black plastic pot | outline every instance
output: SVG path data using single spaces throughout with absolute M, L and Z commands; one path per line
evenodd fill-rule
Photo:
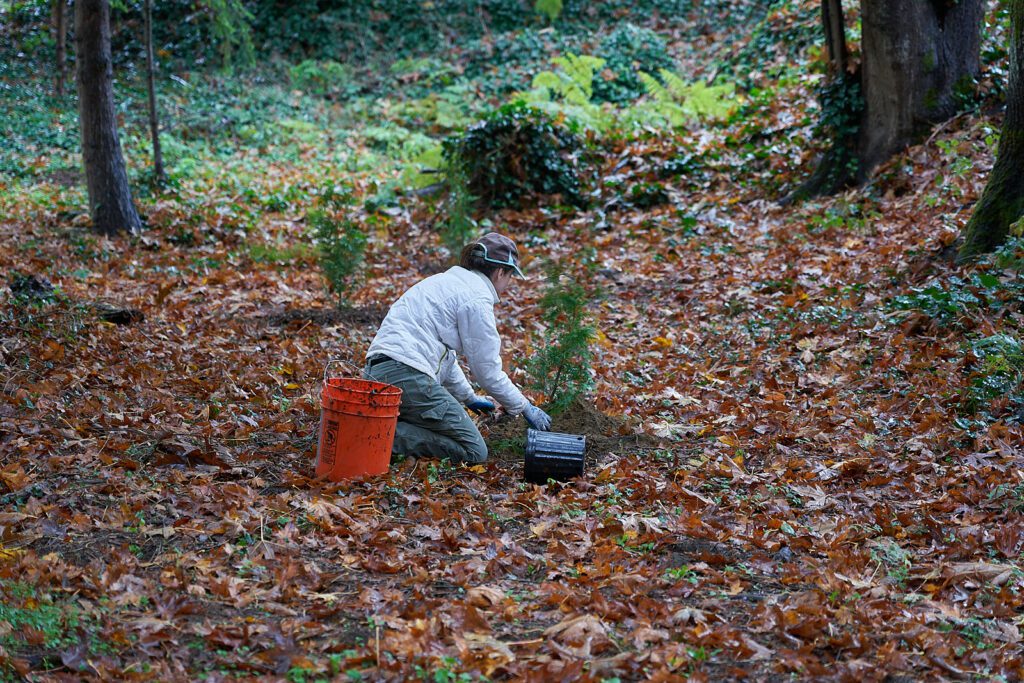
M 524 478 L 529 482 L 543 484 L 549 480 L 564 481 L 581 476 L 584 472 L 586 437 L 582 435 L 539 431 L 528 428 L 526 441 L 524 471 Z

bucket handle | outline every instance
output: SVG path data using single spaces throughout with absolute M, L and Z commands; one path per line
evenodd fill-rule
M 339 358 L 328 360 L 324 367 L 322 382 L 326 385 L 328 377 L 328 371 L 332 365 L 337 364 L 343 365 L 352 371 L 358 376 L 360 373 L 360 369 L 354 364 L 347 360 Z

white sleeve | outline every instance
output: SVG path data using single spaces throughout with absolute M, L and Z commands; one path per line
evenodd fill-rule
M 457 401 L 464 403 L 474 395 L 473 389 L 458 363 L 457 356 L 453 351 L 449 351 L 442 361 L 438 379 L 441 384 L 448 390 Z
M 481 301 L 472 301 L 461 307 L 457 314 L 458 330 L 469 368 L 475 380 L 485 392 L 494 398 L 511 414 L 515 415 L 524 411 L 530 403 L 503 370 L 500 353 L 501 345 L 491 303 Z

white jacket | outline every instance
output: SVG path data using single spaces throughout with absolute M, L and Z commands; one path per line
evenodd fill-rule
M 391 307 L 368 349 L 367 359 L 381 353 L 433 377 L 460 402 L 468 401 L 474 393 L 457 360 L 457 354 L 463 354 L 475 379 L 485 392 L 494 398 L 511 414 L 516 415 L 524 411 L 530 403 L 502 369 L 501 346 L 493 311 L 498 296 L 491 281 L 481 273 L 456 266 L 445 272 L 428 277 L 407 290 Z

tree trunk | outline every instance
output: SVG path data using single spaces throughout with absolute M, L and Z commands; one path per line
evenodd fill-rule
M 863 180 L 871 170 L 910 143 L 924 128 L 947 119 L 956 113 L 959 106 L 957 95 L 969 92 L 980 69 L 981 26 L 984 15 L 984 0 L 862 0 L 863 70 L 863 85 L 865 108 L 858 153 L 860 163 L 859 174 Z
M 66 0 L 54 0 L 53 13 L 53 22 L 55 34 L 56 54 L 55 92 L 58 97 L 63 97 L 66 77 Z
M 796 199 L 834 193 L 854 180 L 858 166 L 857 147 L 862 109 L 859 105 L 860 99 L 860 73 L 850 69 L 846 39 L 845 20 L 841 0 L 821 0 L 821 15 L 828 61 L 825 85 L 820 93 L 820 102 L 823 113 L 822 128 L 830 138 L 828 148 L 812 175 L 790 195 L 784 199 L 782 203 L 789 203 Z
M 957 95 L 968 92 L 980 68 L 980 47 L 984 0 L 861 0 L 862 32 L 862 56 L 859 68 L 853 69 L 846 63 L 841 1 L 822 0 L 822 17 L 830 60 L 829 79 L 823 94 L 823 114 L 832 134 L 829 148 L 815 172 L 793 195 L 797 197 L 832 193 L 847 185 L 866 180 L 872 170 L 915 139 L 925 129 L 954 115 L 959 105 Z
M 91 216 L 95 231 L 110 235 L 123 231 L 134 233 L 141 231 L 141 222 L 133 204 L 118 133 L 114 101 L 110 37 L 110 13 L 108 0 L 75 0 L 75 28 L 77 76 L 81 137 Z
M 152 141 L 154 168 L 154 178 L 157 185 L 164 185 L 164 173 L 162 155 L 159 137 L 159 124 L 155 93 L 154 80 L 155 64 L 152 31 L 152 0 L 145 0 L 144 5 L 145 46 L 146 50 L 147 84 L 149 111 L 149 121 Z
M 821 0 L 822 16 L 822 22 L 825 35 L 826 48 L 829 62 L 829 76 L 833 77 L 847 70 L 848 53 L 845 32 L 845 20 L 841 0 Z
M 960 250 L 960 258 L 964 260 L 992 251 L 1006 241 L 1011 225 L 1024 216 L 1024 114 L 1024 15 L 1024 0 L 1010 0 L 1011 23 L 1010 69 L 1006 108 L 996 162 L 990 174 L 985 190 L 964 232 L 964 241 Z

